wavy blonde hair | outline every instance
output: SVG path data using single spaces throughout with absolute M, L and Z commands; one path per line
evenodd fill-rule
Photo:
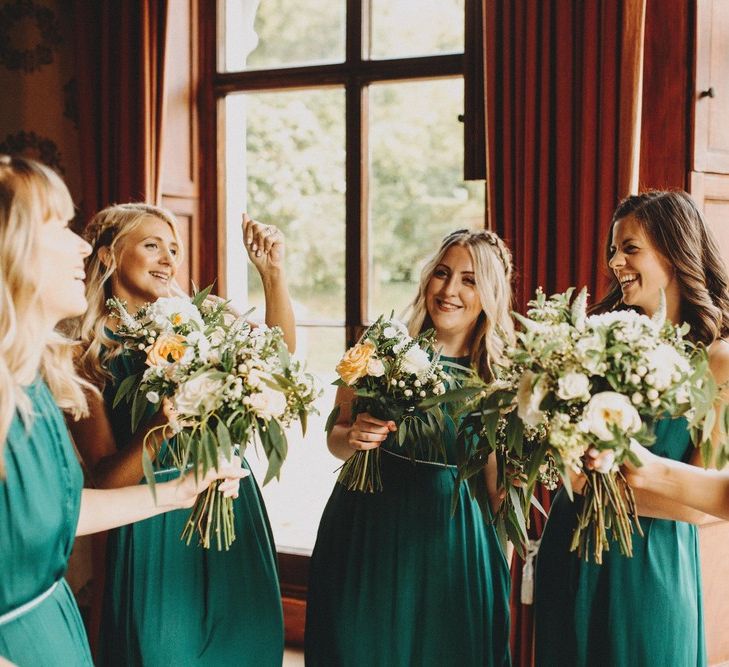
M 470 346 L 471 364 L 483 379 L 490 380 L 493 376 L 491 363 L 504 363 L 506 346 L 514 342 L 514 328 L 511 316 L 512 302 L 512 267 L 511 254 L 501 238 L 490 230 L 469 231 L 465 229 L 450 233 L 444 238 L 438 251 L 427 262 L 422 271 L 417 295 L 406 312 L 409 316 L 408 327 L 411 335 L 416 335 L 434 325 L 427 311 L 425 297 L 427 286 L 435 270 L 451 247 L 462 246 L 468 250 L 472 258 L 476 288 L 482 308 L 476 324 Z
M 74 343 L 57 331 L 48 331 L 48 323 L 43 314 L 43 302 L 37 278 L 38 241 L 43 232 L 43 225 L 53 219 L 70 220 L 74 214 L 73 204 L 68 190 L 58 175 L 47 167 L 30 159 L 0 155 L 0 388 L 0 475 L 4 475 L 4 448 L 10 425 L 17 410 L 27 423 L 32 417 L 32 406 L 25 390 L 40 373 L 47 384 L 57 404 L 76 419 L 86 415 L 88 409 L 85 391 L 94 389 L 77 375 L 73 364 Z
M 85 229 L 83 236 L 92 247 L 92 252 L 85 260 L 87 312 L 73 324 L 73 336 L 81 342 L 81 352 L 77 359 L 77 366 L 82 376 L 101 390 L 111 376 L 104 364 L 121 352 L 121 346 L 118 341 L 108 336 L 106 326 L 108 311 L 106 302 L 111 296 L 111 278 L 119 265 L 124 249 L 124 241 L 147 217 L 153 217 L 169 224 L 180 251 L 176 257 L 177 266 L 182 260 L 183 247 L 179 234 L 175 217 L 171 212 L 163 208 L 143 203 L 129 203 L 109 206 L 96 214 Z M 107 263 L 102 262 L 99 251 L 103 248 L 109 248 Z M 173 282 L 173 290 L 182 293 L 178 286 Z M 105 363 L 101 359 L 103 350 Z

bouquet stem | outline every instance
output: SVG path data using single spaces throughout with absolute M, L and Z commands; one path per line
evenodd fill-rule
M 595 564 L 602 564 L 603 552 L 609 550 L 608 531 L 613 540 L 617 541 L 622 555 L 632 558 L 632 535 L 634 526 L 639 535 L 644 535 L 638 519 L 634 494 L 621 472 L 601 473 L 594 471 L 587 471 L 583 506 L 577 517 L 577 525 L 572 537 L 571 551 L 577 550 L 579 556 L 588 560 L 588 552 L 591 542 Z
M 209 549 L 211 544 L 211 533 L 214 533 L 218 551 L 227 550 L 236 538 L 235 533 L 233 503 L 232 498 L 226 498 L 219 490 L 220 481 L 211 485 L 198 496 L 180 537 L 189 546 L 193 536 L 197 532 L 199 537 L 198 544 L 204 548 Z
M 374 449 L 355 452 L 343 465 L 337 480 L 341 484 L 350 491 L 357 491 L 371 493 L 382 491 L 382 484 L 380 470 L 380 447 Z

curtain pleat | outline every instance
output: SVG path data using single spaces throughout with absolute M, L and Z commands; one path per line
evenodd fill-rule
M 517 310 L 523 311 L 539 285 L 548 293 L 585 285 L 595 300 L 601 296 L 605 287 L 603 250 L 611 215 L 619 200 L 631 192 L 637 171 L 636 137 L 639 133 L 643 0 L 482 0 L 485 30 L 484 42 L 489 225 L 503 237 L 513 252 L 516 273 L 515 298 Z M 520 604 L 522 562 L 517 558 L 512 569 L 512 646 L 514 665 L 532 665 L 532 608 Z M 545 519 L 533 510 L 531 525 L 533 538 L 541 534 Z M 549 494 L 541 491 L 537 497 L 548 510 Z

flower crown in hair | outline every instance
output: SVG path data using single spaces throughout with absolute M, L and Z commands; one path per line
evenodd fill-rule
M 470 234 L 471 236 L 483 238 L 486 242 L 494 248 L 507 274 L 511 272 L 511 265 L 507 250 L 503 242 L 497 234 L 489 230 L 485 230 L 473 231 L 465 228 L 449 233 L 444 239 L 444 243 L 457 236 L 464 234 Z

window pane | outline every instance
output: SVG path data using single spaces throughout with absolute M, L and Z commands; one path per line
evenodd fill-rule
M 435 250 L 440 239 L 450 231 L 465 227 L 484 227 L 484 202 L 485 188 L 483 183 L 465 182 L 463 178 L 463 125 L 456 118 L 463 108 L 463 82 L 460 78 L 419 82 L 372 85 L 369 90 L 370 125 L 369 136 L 371 171 L 369 193 L 370 229 L 369 318 L 392 311 L 399 315 L 415 295 L 422 261 Z
M 286 266 L 297 322 L 332 323 L 342 324 L 344 319 L 345 202 L 344 123 L 344 91 L 335 89 L 228 95 L 225 102 L 227 242 L 227 295 L 240 308 L 257 307 L 252 319 L 264 319 L 262 283 L 255 269 L 244 257 L 240 228 L 241 212 L 245 210 L 255 219 L 279 226 L 286 235 Z
M 273 480 L 261 490 L 263 494 L 278 549 L 310 552 L 313 548 L 321 515 L 336 480 L 337 472 L 342 462 L 331 455 L 327 449 L 324 428 L 329 413 L 333 406 L 336 387 L 331 384 L 335 378 L 334 368 L 344 350 L 345 336 L 343 327 L 298 327 L 297 332 L 297 356 L 306 360 L 308 369 L 317 376 L 324 391 L 317 404 L 320 414 L 310 416 L 305 438 L 297 425 L 287 432 L 289 449 L 286 461 L 282 469 L 280 481 Z M 259 483 L 264 480 L 267 463 L 264 456 L 256 454 L 252 447 L 245 455 Z
M 371 0 L 371 40 L 370 57 L 374 59 L 397 58 L 463 52 L 464 46 L 465 0 Z
M 345 15 L 346 3 L 342 0 L 245 0 L 220 0 L 224 5 L 220 13 L 225 23 L 221 26 L 225 47 L 220 54 L 224 62 L 219 63 L 219 71 L 240 71 L 248 69 L 273 68 L 343 62 L 345 57 Z

